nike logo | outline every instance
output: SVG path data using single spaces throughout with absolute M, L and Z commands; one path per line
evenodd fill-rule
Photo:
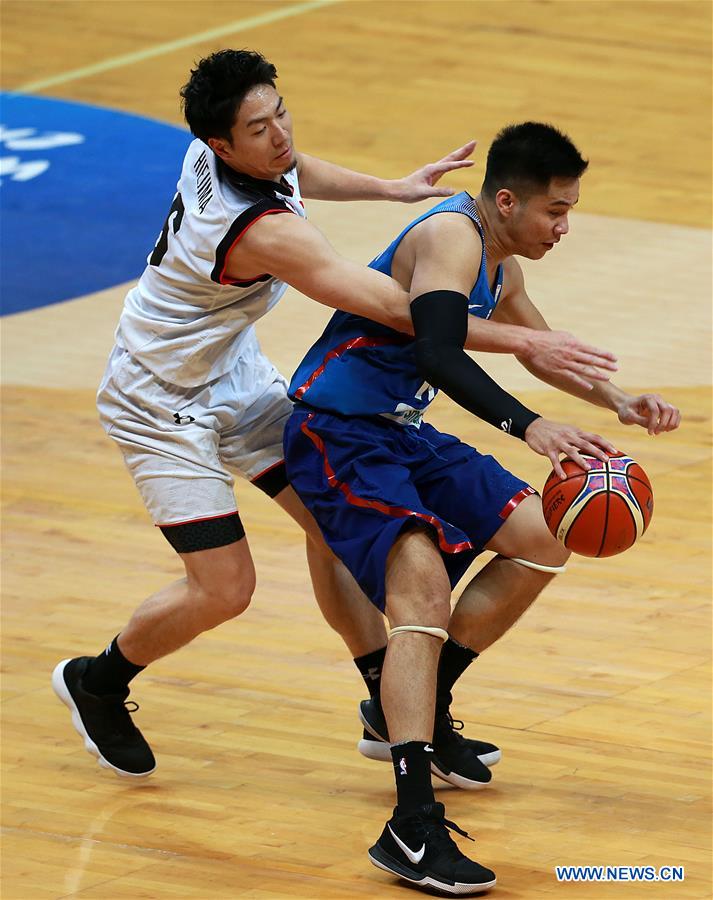
M 426 847 L 425 842 L 417 852 L 412 851 L 393 831 L 390 825 L 388 825 L 389 830 L 393 838 L 399 847 L 412 863 L 419 863 L 422 859 L 424 855 Z
M 424 751 L 433 753 L 434 751 L 431 745 L 426 744 L 424 747 Z

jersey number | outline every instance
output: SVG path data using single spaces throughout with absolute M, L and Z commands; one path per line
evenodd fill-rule
M 180 193 L 177 193 L 175 196 L 159 237 L 152 253 L 149 259 L 149 264 L 153 266 L 159 266 L 167 251 L 168 245 L 169 226 L 171 225 L 174 234 L 178 233 L 184 214 L 184 204 Z

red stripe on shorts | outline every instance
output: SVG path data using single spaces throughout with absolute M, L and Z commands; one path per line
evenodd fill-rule
M 517 506 L 528 496 L 537 493 L 532 487 L 528 486 L 517 493 L 510 499 L 499 513 L 499 517 L 503 519 L 507 519 Z
M 267 467 L 267 468 L 256 475 L 249 479 L 250 483 L 253 483 L 277 467 L 285 465 L 285 459 L 281 459 L 276 462 Z
M 425 521 L 437 529 L 439 546 L 444 552 L 455 553 L 472 549 L 472 543 L 468 541 L 452 544 L 447 542 L 441 523 L 436 517 L 401 507 L 390 506 L 379 501 L 364 498 L 354 494 L 347 484 L 338 480 L 329 462 L 323 440 L 308 427 L 308 422 L 313 418 L 314 414 L 310 414 L 307 419 L 300 427 L 304 434 L 313 442 L 323 459 L 324 469 L 329 485 L 340 490 L 350 504 L 364 508 L 371 508 L 393 517 L 415 517 Z
M 154 527 L 167 528 L 176 527 L 182 525 L 192 524 L 209 521 L 222 518 L 226 518 L 240 514 L 236 510 L 232 512 L 207 516 L 186 520 L 179 522 L 165 524 L 161 523 L 154 523 Z

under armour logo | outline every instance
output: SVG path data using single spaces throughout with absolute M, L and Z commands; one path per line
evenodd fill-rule
M 189 415 L 183 416 L 176 412 L 173 414 L 176 424 L 182 425 L 189 424 L 195 422 L 195 418 Z
M 377 667 L 370 667 L 366 673 L 364 677 L 374 681 L 379 680 L 380 676 L 380 669 Z

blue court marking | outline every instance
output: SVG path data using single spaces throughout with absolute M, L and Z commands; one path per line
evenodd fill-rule
M 140 276 L 174 197 L 182 160 L 191 137 L 185 129 L 114 110 L 48 98 L 0 92 L 0 300 L 3 315 L 33 309 L 98 291 Z

